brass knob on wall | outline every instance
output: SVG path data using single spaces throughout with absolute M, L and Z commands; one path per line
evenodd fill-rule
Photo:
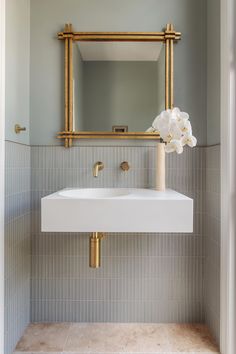
M 14 129 L 16 134 L 18 134 L 22 131 L 26 131 L 26 127 L 22 127 L 18 124 L 15 124 L 15 125 Z
M 130 167 L 127 161 L 123 161 L 120 165 L 120 167 L 123 171 L 127 171 L 131 168 Z

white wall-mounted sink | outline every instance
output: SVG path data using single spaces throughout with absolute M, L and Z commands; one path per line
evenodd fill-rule
M 67 188 L 42 198 L 41 203 L 42 219 L 41 221 L 42 231 L 49 232 L 184 232 L 189 233 L 193 231 L 193 200 L 182 194 L 168 188 L 164 193 L 149 189 L 121 188 L 99 188 L 71 189 Z

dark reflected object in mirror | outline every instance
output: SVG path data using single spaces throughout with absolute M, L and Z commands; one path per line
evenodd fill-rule
M 124 132 L 128 132 L 128 126 L 112 126 L 112 132 L 117 132 L 121 133 Z

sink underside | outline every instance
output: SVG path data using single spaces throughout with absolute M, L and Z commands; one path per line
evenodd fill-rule
M 42 231 L 49 232 L 184 232 L 189 233 L 193 231 L 193 200 L 168 188 L 164 193 L 149 189 L 121 188 L 101 188 L 71 189 L 67 188 L 42 198 L 41 203 L 42 220 L 41 221 Z

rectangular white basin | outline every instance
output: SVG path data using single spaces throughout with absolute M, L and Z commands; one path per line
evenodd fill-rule
M 193 231 L 193 200 L 182 194 L 168 188 L 164 193 L 149 189 L 121 188 L 87 188 L 85 189 L 65 189 L 42 198 L 41 203 L 41 229 L 45 232 L 151 232 L 164 232 L 189 233 Z

